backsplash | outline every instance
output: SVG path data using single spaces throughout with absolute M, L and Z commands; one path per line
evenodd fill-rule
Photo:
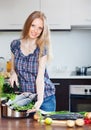
M 49 67 L 49 71 L 56 71 L 60 73 L 61 72 L 71 71 L 75 69 L 76 66 L 87 66 L 91 65 L 91 30 L 86 30 L 80 29 L 82 30 L 76 29 L 74 30 L 68 31 L 64 31 L 52 32 L 52 39 L 53 49 L 54 59 L 50 65 L 51 66 L 47 66 Z
M 64 31 L 51 31 L 51 40 L 53 47 L 53 55 L 54 57 L 52 61 L 48 66 L 48 69 L 49 73 L 53 72 L 62 72 L 74 70 L 75 67 L 78 66 L 86 66 L 91 65 L 91 31 L 89 28 L 88 30 L 82 29 L 74 29 L 76 30 Z M 6 31 L 7 32 L 3 31 L 3 33 L 1 30 L 0 35 L 0 56 L 1 56 L 5 57 L 6 61 L 11 58 L 10 49 L 10 44 L 13 39 L 20 38 L 20 36 L 21 32 L 19 31 L 15 32 L 11 31 L 10 32 Z

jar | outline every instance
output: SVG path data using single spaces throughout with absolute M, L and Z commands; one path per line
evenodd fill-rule
M 5 62 L 5 58 L 4 57 L 0 57 L 0 72 L 4 72 L 5 70 L 5 65 L 6 67 Z

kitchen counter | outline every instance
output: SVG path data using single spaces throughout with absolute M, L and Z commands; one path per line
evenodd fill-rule
M 0 114 L 0 129 L 3 130 L 7 130 L 5 129 L 10 130 L 21 130 L 19 129 L 24 130 L 31 130 L 29 129 L 34 130 L 91 130 L 91 125 L 85 125 L 82 127 L 78 127 L 76 126 L 72 128 L 68 128 L 68 127 L 62 124 L 57 123 L 59 124 L 54 124 L 50 125 L 42 124 L 36 121 L 31 117 L 32 118 L 19 118 L 21 119 L 17 118 L 3 118 L 1 117 L 1 113 Z M 0 111 L 1 112 L 1 110 Z
M 56 79 L 91 79 L 91 75 L 76 75 L 74 74 L 73 76 L 73 72 L 65 72 L 67 73 L 55 72 L 57 73 L 51 72 L 53 73 L 49 73 L 50 78 L 53 79 L 51 78 Z
M 36 121 L 34 121 L 34 120 L 30 118 L 20 119 L 14 119 L 0 118 L 0 129 L 3 130 L 7 130 L 5 129 L 10 130 L 21 130 L 19 129 L 24 130 L 31 130 L 29 129 L 34 130 L 91 130 L 91 125 L 85 125 L 82 127 L 76 127 L 76 126 L 73 128 L 69 128 L 65 126 L 61 126 L 60 124 L 50 125 L 41 124 Z

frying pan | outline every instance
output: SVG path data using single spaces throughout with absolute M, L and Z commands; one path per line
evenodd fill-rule
M 23 118 L 28 117 L 25 110 L 25 112 L 19 112 L 11 109 L 6 105 L 1 103 L 1 117 L 5 117 L 16 118 Z
M 33 117 L 34 113 L 33 111 L 33 113 L 29 113 L 28 115 L 27 110 L 19 110 L 19 111 L 15 109 L 13 109 L 9 106 L 7 104 L 8 99 L 7 98 L 5 99 L 1 99 L 1 104 L 0 102 L 1 108 L 1 117 L 5 117 L 8 118 L 6 117 L 11 118 L 24 118 Z M 35 96 L 35 98 L 36 98 L 36 97 Z M 35 99 L 34 98 L 34 100 L 35 100 Z
M 7 105 L 6 104 L 7 100 L 8 101 L 7 97 L 6 99 L 2 99 L 0 105 L 1 103 L 1 117 L 5 117 L 16 118 L 25 118 L 32 117 L 34 113 L 30 113 L 28 115 L 26 111 L 28 110 L 19 111 L 12 109 Z M 14 82 L 14 93 L 18 95 L 22 93 L 20 92 L 19 91 L 18 89 L 19 89 Z M 36 96 L 35 99 L 33 99 L 34 102 L 36 100 Z M 31 98 L 32 98 L 32 97 L 31 96 Z
M 14 110 L 10 108 L 10 107 L 5 104 L 6 101 L 2 100 L 4 101 L 1 101 L 1 117 L 10 118 L 26 118 L 33 117 L 34 113 L 31 113 L 27 114 L 26 110 L 20 111 Z

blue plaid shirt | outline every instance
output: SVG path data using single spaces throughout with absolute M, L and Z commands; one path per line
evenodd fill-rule
M 38 47 L 34 50 L 35 51 L 27 56 L 25 56 L 22 52 L 20 48 L 20 45 L 21 43 L 19 39 L 16 40 L 13 40 L 10 46 L 11 48 L 11 50 L 14 55 L 15 59 L 14 58 L 15 66 L 15 70 L 18 76 L 18 78 L 20 86 L 20 91 L 23 92 L 29 92 L 36 93 L 36 79 L 38 72 L 38 65 L 39 65 L 38 61 L 39 53 L 40 49 Z M 50 96 L 55 94 L 55 87 L 49 78 L 48 74 L 46 69 L 45 68 L 44 79 L 45 86 L 44 91 L 44 97 Z M 45 48 L 43 55 L 46 55 L 47 53 L 46 49 Z

